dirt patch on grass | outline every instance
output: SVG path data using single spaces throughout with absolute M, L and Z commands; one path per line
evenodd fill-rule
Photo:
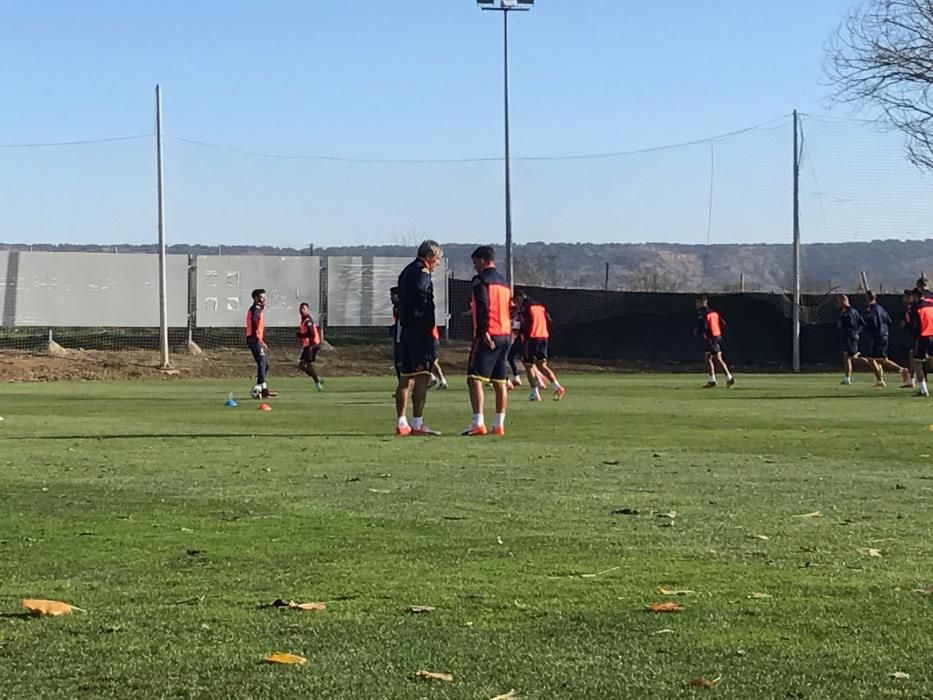
M 0 350 L 0 381 L 9 382 L 93 380 L 208 378 L 248 377 L 254 372 L 254 365 L 247 348 L 206 350 L 200 355 L 177 353 L 171 356 L 172 370 L 160 370 L 158 353 L 150 350 L 115 350 L 111 351 L 67 349 L 54 355 Z M 318 360 L 319 369 L 323 376 L 385 376 L 393 374 L 392 347 L 387 343 L 373 344 L 349 344 L 322 350 Z M 452 342 L 444 346 L 441 352 L 442 365 L 451 378 L 465 375 L 469 350 L 469 344 Z M 271 348 L 271 362 L 270 377 L 297 375 L 297 352 Z M 636 368 L 560 359 L 555 367 L 577 372 L 631 369 Z

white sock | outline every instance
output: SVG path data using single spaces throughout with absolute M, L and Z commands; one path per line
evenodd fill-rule
M 731 381 L 733 379 L 733 375 L 731 373 L 727 373 L 726 376 L 727 381 Z
M 560 390 L 561 386 L 559 382 L 555 380 L 556 381 L 551 382 L 551 388 L 555 390 Z
M 267 390 L 267 385 L 264 381 L 261 385 L 261 388 L 265 390 L 266 388 Z
M 925 380 L 921 380 L 920 385 L 920 387 L 921 391 L 926 392 L 928 391 L 927 380 L 923 379 Z
M 536 383 L 531 389 L 531 394 L 536 397 L 539 393 L 539 387 Z
M 398 422 L 397 423 L 398 427 L 403 428 L 408 426 L 407 416 L 403 416 L 398 418 Z
M 496 413 L 494 427 L 504 427 L 505 417 L 505 413 Z
M 411 427 L 416 430 L 423 428 L 423 417 L 413 417 L 411 424 Z
M 484 415 L 481 413 L 477 414 L 473 414 L 472 419 L 472 425 L 476 426 L 480 426 L 484 425 Z
M 716 383 L 716 378 L 715 374 L 711 374 L 710 376 L 709 374 L 709 382 L 712 383 Z

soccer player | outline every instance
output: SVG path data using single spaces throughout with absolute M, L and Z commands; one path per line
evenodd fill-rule
M 310 314 L 309 305 L 305 303 L 300 303 L 299 310 L 301 318 L 297 333 L 297 337 L 301 339 L 302 347 L 298 365 L 299 370 L 308 375 L 314 382 L 315 391 L 323 392 L 323 381 L 317 373 L 315 364 L 321 343 L 321 338 L 319 329 L 314 322 Z
M 531 390 L 529 401 L 541 401 L 540 388 L 543 382 L 539 377 L 549 382 L 553 390 L 553 399 L 558 402 L 567 392 L 559 382 L 556 375 L 548 363 L 548 350 L 551 319 L 544 304 L 530 298 L 524 290 L 516 290 L 515 297 L 521 323 L 520 334 L 524 341 L 523 362 L 527 370 Z
M 918 288 L 912 291 L 912 304 L 911 319 L 916 339 L 914 353 L 920 377 L 918 395 L 923 396 L 929 396 L 927 380 L 930 360 L 933 355 L 933 296 L 924 296 L 924 289 Z
M 431 378 L 428 383 L 439 390 L 444 390 L 448 389 L 448 383 L 441 366 L 439 362 L 440 342 L 440 333 L 438 327 L 434 324 L 432 332 L 432 336 L 434 347 L 434 360 L 432 364 L 432 369 Z
M 884 387 L 883 370 L 887 368 L 900 373 L 905 385 L 909 380 L 909 370 L 900 366 L 888 358 L 888 351 L 890 328 L 894 325 L 894 321 L 885 309 L 877 302 L 876 295 L 871 291 L 866 291 L 865 296 L 867 304 L 864 316 L 864 328 L 870 339 L 868 358 L 878 366 L 879 378 L 876 385 L 880 387 Z
M 916 283 L 916 289 L 919 290 L 922 299 L 926 299 L 933 300 L 933 292 L 928 287 L 928 282 L 926 278 L 920 277 Z
M 476 274 L 472 280 L 471 309 L 473 336 L 467 379 L 473 416 L 470 427 L 462 431 L 461 435 L 480 436 L 487 434 L 484 415 L 484 383 L 492 383 L 495 391 L 496 413 L 493 434 L 504 435 L 508 395 L 507 385 L 508 375 L 508 365 L 507 358 L 511 343 L 511 289 L 505 278 L 497 271 L 494 260 L 494 249 L 490 246 L 479 246 L 471 255 Z
M 511 316 L 512 342 L 507 359 L 509 366 L 511 376 L 507 386 L 509 390 L 516 388 L 521 385 L 521 373 L 518 363 L 521 358 L 523 348 L 523 344 L 520 331 L 521 329 L 521 321 L 518 314 L 518 309 L 513 299 L 513 302 L 510 311 Z
M 857 310 L 851 307 L 848 295 L 839 295 L 839 302 L 841 312 L 838 327 L 840 331 L 842 350 L 842 358 L 844 374 L 841 384 L 850 386 L 853 366 L 854 361 L 858 361 L 866 364 L 871 368 L 877 383 L 883 382 L 880 367 L 875 361 L 861 357 L 859 349 L 860 334 L 865 325 L 864 320 Z
M 727 387 L 731 387 L 735 384 L 735 380 L 723 358 L 722 351 L 722 333 L 725 327 L 725 322 L 717 312 L 709 307 L 709 297 L 705 293 L 696 297 L 695 304 L 698 313 L 697 326 L 694 333 L 704 340 L 706 345 L 704 358 L 708 369 L 708 379 L 702 388 L 713 388 L 717 386 L 716 373 L 716 364 L 720 366 L 726 377 Z
M 442 258 L 443 252 L 439 244 L 432 240 L 426 240 L 419 246 L 416 259 L 404 268 L 398 279 L 398 312 L 397 331 L 399 359 L 398 363 L 399 381 L 395 396 L 397 418 L 396 435 L 403 436 L 413 435 L 422 436 L 440 434 L 424 425 L 423 417 L 432 366 L 435 360 L 433 331 L 435 324 L 435 305 L 432 279 L 431 274 Z M 406 414 L 409 395 L 412 401 L 412 423 L 408 423 Z
M 908 360 L 909 374 L 908 378 L 904 383 L 901 388 L 910 389 L 916 389 L 920 380 L 921 372 L 915 355 L 915 351 L 917 340 L 913 318 L 915 306 L 915 299 L 914 294 L 916 290 L 906 289 L 903 292 L 902 300 L 905 310 L 904 317 L 901 324 L 910 334 L 910 349 L 908 353 Z M 919 300 L 919 291 L 916 297 Z
M 277 392 L 269 390 L 266 381 L 266 376 L 269 368 L 268 347 L 264 340 L 264 310 L 266 303 L 266 289 L 255 289 L 250 293 L 253 303 L 248 310 L 246 316 L 246 341 L 257 367 L 257 376 L 256 385 L 261 387 L 261 398 L 271 398 L 277 396 Z

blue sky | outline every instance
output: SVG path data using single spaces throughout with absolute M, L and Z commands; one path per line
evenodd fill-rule
M 369 159 L 497 158 L 501 155 L 501 21 L 498 14 L 480 12 L 472 0 L 280 2 L 22 2 L 0 0 L 0 144 L 66 141 L 149 133 L 153 124 L 153 85 L 162 83 L 165 109 L 167 226 L 170 242 L 297 244 L 394 243 L 427 234 L 443 240 L 496 240 L 502 236 L 501 162 L 451 164 L 360 164 L 248 156 L 178 141 L 185 138 L 256 151 Z M 517 157 L 624 151 L 705 138 L 777 118 L 795 109 L 824 114 L 828 89 L 822 74 L 823 44 L 848 11 L 851 0 L 791 0 L 781 3 L 727 1 L 638 3 L 616 0 L 539 0 L 536 9 L 511 19 L 513 152 Z M 790 127 L 779 121 L 762 130 L 713 144 L 706 144 L 641 156 L 585 161 L 519 161 L 515 167 L 516 240 L 685 241 L 784 240 Z M 0 241 L 146 242 L 155 234 L 152 139 L 52 149 L 0 149 Z M 927 221 L 900 223 L 881 216 L 893 197 L 914 193 L 928 184 L 903 162 L 898 137 L 873 133 L 849 124 L 822 121 L 823 144 L 812 142 L 813 180 L 805 189 L 813 215 L 812 238 L 875 237 L 880 229 L 922 228 Z M 866 221 L 840 206 L 845 199 L 864 201 L 879 179 L 869 173 L 863 184 L 849 182 L 850 160 L 860 162 L 852 138 L 881 154 L 893 194 L 878 199 L 878 225 L 853 234 L 851 221 Z M 856 190 L 850 198 L 830 191 L 837 183 Z M 709 208 L 711 162 L 714 168 L 712 217 Z

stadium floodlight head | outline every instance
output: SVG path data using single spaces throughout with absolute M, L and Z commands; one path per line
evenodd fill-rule
M 508 11 L 512 10 L 527 11 L 534 5 L 534 0 L 476 0 L 478 6 L 484 10 L 491 10 Z

